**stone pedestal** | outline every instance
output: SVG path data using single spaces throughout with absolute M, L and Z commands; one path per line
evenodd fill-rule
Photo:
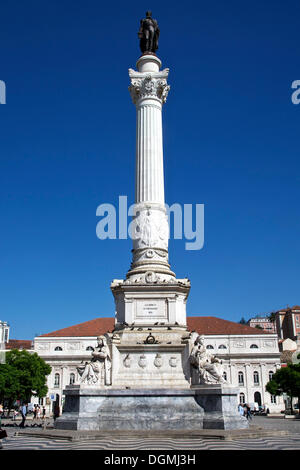
M 66 397 L 63 415 L 55 421 L 55 427 L 59 429 L 114 431 L 147 430 L 159 431 L 176 430 L 189 430 L 194 431 L 202 429 L 244 429 L 249 426 L 246 418 L 239 416 L 237 398 L 238 389 L 226 386 L 205 386 L 192 389 L 156 389 L 152 390 L 144 389 L 110 389 L 110 390 L 87 388 L 72 385 L 67 387 L 64 392 Z
M 154 389 L 167 388 L 190 388 L 189 342 L 188 344 L 189 334 L 184 326 L 174 326 L 170 327 L 149 325 L 143 324 L 143 327 L 137 326 L 120 330 L 116 329 L 111 339 L 112 361 L 112 380 L 113 388 L 118 388 L 137 389 L 141 386 L 144 388 Z
M 186 279 L 177 279 L 172 282 L 162 282 L 157 275 L 152 272 L 147 277 L 147 273 L 138 281 L 130 281 L 116 280 L 110 285 L 115 299 L 116 313 L 116 327 L 126 324 L 131 325 L 136 325 L 155 326 L 155 324 L 174 325 L 186 326 L 186 303 L 190 288 L 190 282 Z

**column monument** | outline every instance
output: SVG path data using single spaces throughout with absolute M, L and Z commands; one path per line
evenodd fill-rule
M 134 216 L 131 224 L 133 243 L 132 262 L 125 279 L 116 279 L 110 284 L 115 301 L 115 327 L 113 331 L 98 339 L 98 345 L 89 362 L 78 367 L 79 383 L 67 386 L 65 392 L 66 399 L 64 413 L 56 422 L 56 428 L 107 430 L 168 430 L 195 430 L 205 428 L 233 429 L 247 427 L 247 421 L 238 415 L 237 390 L 223 380 L 221 362 L 205 350 L 202 337 L 197 333 L 188 331 L 186 319 L 186 305 L 191 283 L 188 279 L 177 279 L 169 264 L 168 253 L 169 225 L 165 206 L 163 156 L 162 108 L 166 101 L 170 87 L 167 82 L 169 69 L 161 69 L 161 62 L 156 53 L 160 31 L 156 22 L 149 11 L 141 22 L 138 34 L 142 54 L 136 63 L 137 70 L 129 69 L 130 84 L 129 91 L 136 110 L 136 163 Z

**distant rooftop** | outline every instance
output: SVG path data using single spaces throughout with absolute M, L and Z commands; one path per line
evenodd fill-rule
M 271 334 L 263 330 L 259 330 L 255 328 L 215 317 L 209 316 L 192 316 L 187 318 L 187 323 L 189 331 L 195 331 L 200 334 L 209 335 L 244 335 Z M 107 318 L 98 318 L 65 328 L 41 335 L 38 337 L 83 337 L 96 336 L 111 332 L 114 328 L 114 318 L 111 317 Z

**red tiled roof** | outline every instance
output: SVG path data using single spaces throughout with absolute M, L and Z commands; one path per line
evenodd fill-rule
M 263 330 L 244 325 L 215 317 L 195 316 L 193 317 L 187 317 L 187 323 L 190 331 L 196 330 L 199 333 L 207 335 L 237 335 L 242 334 L 246 335 L 265 334 L 271 334 Z M 97 318 L 92 320 L 42 335 L 39 337 L 73 337 L 96 336 L 104 334 L 114 329 L 114 318 Z
M 44 337 L 73 337 L 96 336 L 101 335 L 105 333 L 114 329 L 114 318 L 97 318 L 92 320 L 69 327 L 51 332 L 40 336 Z
M 211 316 L 207 317 L 198 317 L 187 317 L 187 323 L 190 330 L 194 330 L 202 334 L 207 335 L 237 335 L 242 334 L 246 335 L 263 334 L 271 334 L 264 330 L 255 328 L 245 325 Z
M 30 340 L 20 340 L 10 339 L 8 343 L 5 344 L 5 349 L 24 349 L 28 350 L 32 349 L 32 341 Z

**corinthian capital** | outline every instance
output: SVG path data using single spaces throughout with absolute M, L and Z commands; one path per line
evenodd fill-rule
M 151 73 L 141 73 L 137 72 L 132 69 L 129 69 L 129 74 L 131 81 L 131 86 L 130 84 L 129 89 L 134 105 L 141 99 L 148 98 L 156 98 L 160 100 L 163 105 L 166 101 L 167 97 L 170 87 L 167 83 L 167 79 L 169 68 L 155 74 Z

